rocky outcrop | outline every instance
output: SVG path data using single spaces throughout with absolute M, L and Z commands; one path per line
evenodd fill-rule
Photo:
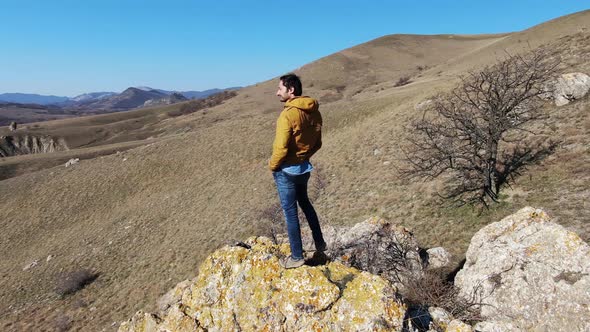
M 405 280 L 409 278 L 419 278 L 423 271 L 423 262 L 419 255 L 420 248 L 412 233 L 406 228 L 398 226 L 380 218 L 370 218 L 365 221 L 357 224 L 343 232 L 337 232 L 332 243 L 332 253 L 334 259 L 348 265 L 356 267 L 362 270 L 381 275 L 393 282 L 399 287 L 403 285 Z
M 67 107 L 78 110 L 87 110 L 122 111 L 129 110 L 134 108 L 143 107 L 144 103 L 149 100 L 156 100 L 169 97 L 168 95 L 162 92 L 151 89 L 147 90 L 131 87 L 118 94 L 107 95 L 100 98 L 92 98 L 85 100 L 74 102 Z
M 278 237 L 279 245 L 264 237 L 253 237 L 242 243 L 220 249 L 206 259 L 197 278 L 180 283 L 158 301 L 158 314 L 139 312 L 119 327 L 120 332 L 143 331 L 415 331 L 415 325 L 430 332 L 443 331 L 590 331 L 590 324 L 584 317 L 590 317 L 590 248 L 577 235 L 552 222 L 544 211 L 532 208 L 525 208 L 499 222 L 486 226 L 474 236 L 468 249 L 465 266 L 456 276 L 455 283 L 461 297 L 469 299 L 469 306 L 479 303 L 483 320 L 472 327 L 442 308 L 406 305 L 399 295 L 407 278 L 420 278 L 427 269 L 445 265 L 450 258 L 443 248 L 420 250 L 410 231 L 379 218 L 371 218 L 352 227 L 324 227 L 324 234 L 329 246 L 325 260 L 317 262 L 317 252 L 300 268 L 288 270 L 279 267 L 279 257 L 290 255 L 288 242 Z M 304 248 L 313 251 L 311 236 L 304 227 Z
M 189 100 L 186 97 L 179 93 L 172 93 L 171 95 L 161 98 L 154 99 L 150 99 L 144 102 L 143 107 L 151 107 L 161 105 L 168 105 L 185 101 Z
M 500 221 L 484 227 L 473 237 L 466 255 L 466 265 L 456 276 L 455 283 L 460 289 L 463 296 L 469 297 L 474 295 L 476 300 L 482 303 L 481 313 L 485 321 L 476 325 L 475 330 L 483 331 L 590 331 L 590 284 L 590 248 L 578 235 L 553 222 L 544 211 L 528 207 Z
M 321 225 L 324 237 L 329 246 L 326 254 L 332 259 L 346 265 L 384 277 L 393 283 L 400 289 L 408 278 L 419 278 L 428 265 L 428 261 L 420 254 L 421 250 L 411 231 L 404 227 L 396 225 L 386 220 L 376 217 L 372 217 L 351 227 L 336 227 L 329 225 Z M 302 240 L 304 249 L 314 251 L 313 239 L 308 227 L 302 227 Z M 286 236 L 278 241 L 287 242 Z
M 140 312 L 119 327 L 119 332 L 136 331 L 401 331 L 406 308 L 397 295 L 396 288 L 383 278 L 334 262 L 318 266 L 305 266 L 287 271 L 279 266 L 279 256 L 290 254 L 288 244 L 274 245 L 270 239 L 258 237 L 249 239 L 239 246 L 227 246 L 210 255 L 201 266 L 198 278 L 180 284 L 165 297 L 170 303 L 159 303 L 160 308 L 168 308 L 162 313 L 157 315 Z
M 16 135 L 14 136 L 0 136 L 0 156 L 5 157 L 19 155 L 54 152 L 68 150 L 67 144 L 63 138 L 57 138 L 46 136 L 22 135 L 23 136 Z
M 583 98 L 590 90 L 590 76 L 583 73 L 568 73 L 560 76 L 553 82 L 550 84 L 552 87 L 552 98 L 557 106 L 562 106 L 567 104 L 574 100 Z

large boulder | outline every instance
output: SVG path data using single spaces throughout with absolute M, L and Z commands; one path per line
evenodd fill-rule
M 385 279 L 344 265 L 336 261 L 318 266 L 305 266 L 287 271 L 279 266 L 279 257 L 290 254 L 288 244 L 275 245 L 269 238 L 254 237 L 236 246 L 226 246 L 210 255 L 202 264 L 197 279 L 181 283 L 167 295 L 161 306 L 165 311 L 158 314 L 139 312 L 128 321 L 121 324 L 119 331 L 312 331 L 401 331 L 406 309 L 398 297 L 396 288 Z
M 475 234 L 466 253 L 466 262 L 464 268 L 456 276 L 455 283 L 464 297 L 474 296 L 475 301 L 481 303 L 481 313 L 485 321 L 477 325 L 475 330 L 490 331 L 499 331 L 509 326 L 511 331 L 590 331 L 590 248 L 578 235 L 551 221 L 550 217 L 542 210 L 527 207 L 498 222 L 488 225 Z
M 560 75 L 552 84 L 553 98 L 556 105 L 558 106 L 562 106 L 567 104 L 574 100 L 583 98 L 590 90 L 590 76 L 583 73 L 569 73 Z

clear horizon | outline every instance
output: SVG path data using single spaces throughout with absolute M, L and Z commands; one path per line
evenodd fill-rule
M 159 89 L 182 91 L 247 86 L 279 76 L 320 58 L 385 35 L 396 34 L 477 34 L 521 31 L 555 18 L 588 9 L 590 3 L 586 1 L 498 1 L 492 2 L 459 0 L 447 3 L 436 1 L 405 2 L 397 1 L 324 1 L 317 3 L 308 0 L 299 2 L 291 9 L 288 2 L 218 0 L 214 3 L 185 0 L 175 0 L 166 2 L 131 0 L 76 1 L 68 0 L 53 2 L 23 0 L 0 2 L 0 37 L 2 48 L 0 55 L 0 93 L 24 93 L 72 97 L 85 93 L 104 91 L 120 92 L 131 86 L 147 86 Z

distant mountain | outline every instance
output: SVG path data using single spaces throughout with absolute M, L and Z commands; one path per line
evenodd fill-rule
M 91 93 L 85 93 L 69 99 L 69 101 L 78 102 L 80 102 L 92 100 L 97 100 L 109 97 L 118 94 L 114 92 L 93 92 Z
M 135 88 L 145 91 L 157 91 L 165 94 L 170 95 L 177 93 L 182 95 L 188 99 L 198 99 L 205 98 L 211 95 L 222 92 L 228 90 L 237 90 L 242 87 L 232 87 L 224 89 L 220 89 L 216 88 L 202 91 L 172 91 L 160 89 L 156 89 L 144 86 L 140 86 Z
M 228 90 L 237 90 L 241 88 L 242 87 L 229 87 L 231 88 L 221 89 L 216 89 L 218 88 L 201 91 L 187 91 L 181 92 L 186 98 L 191 99 L 198 99 L 205 98 L 211 95 L 222 92 Z
M 233 87 L 225 89 L 211 89 L 203 91 L 172 91 L 160 89 L 155 89 L 144 86 L 130 87 L 121 93 L 109 92 L 94 92 L 82 94 L 72 98 L 66 97 L 38 95 L 39 94 L 6 93 L 0 94 L 0 101 L 7 103 L 48 105 L 55 105 L 60 107 L 65 110 L 71 110 L 75 113 L 80 113 L 84 114 L 105 111 L 121 111 L 135 108 L 176 103 L 191 99 L 201 99 L 228 90 L 236 90 L 240 87 Z
M 62 102 L 69 100 L 69 98 L 65 97 L 49 95 L 50 96 L 36 94 L 14 93 L 4 93 L 0 95 L 0 100 L 7 102 L 17 103 L 24 104 L 38 104 L 43 105 L 54 104 Z
M 75 107 L 84 109 L 101 110 L 118 111 L 131 109 L 143 106 L 146 101 L 151 100 L 155 100 L 167 98 L 169 96 L 156 90 L 150 90 L 148 91 L 134 87 L 130 87 L 121 93 L 99 99 L 94 99 L 77 103 L 76 103 Z
M 155 90 L 160 92 L 165 93 L 165 90 L 155 89 L 150 87 L 144 86 L 136 86 L 138 87 L 134 87 L 134 88 L 144 91 L 150 91 Z

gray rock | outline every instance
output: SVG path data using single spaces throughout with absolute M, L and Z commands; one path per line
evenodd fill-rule
M 436 330 L 437 326 L 439 328 L 445 328 L 453 319 L 452 315 L 444 309 L 439 307 L 429 307 L 428 310 L 432 321 L 431 326 L 432 324 L 431 329 Z
M 476 300 L 482 303 L 481 312 L 486 321 L 494 322 L 495 326 L 513 325 L 513 330 L 556 331 L 590 331 L 590 320 L 584 318 L 590 317 L 590 248 L 578 235 L 551 221 L 550 217 L 542 210 L 526 207 L 501 221 L 488 225 L 475 234 L 467 251 L 465 267 L 456 275 L 455 283 L 464 297 L 475 295 Z M 488 331 L 496 331 L 490 327 Z
M 437 247 L 435 248 L 431 248 L 427 250 L 428 262 L 427 269 L 437 269 L 449 266 L 450 262 L 451 262 L 452 256 L 447 250 L 441 247 Z
M 70 159 L 67 163 L 66 161 L 65 167 L 68 167 L 78 163 L 79 162 L 79 158 L 74 158 Z
M 157 300 L 157 307 L 160 312 L 164 312 L 173 305 L 178 303 L 181 301 L 184 291 L 190 287 L 191 281 L 187 279 L 179 283 L 172 289 L 165 294 Z
M 380 275 L 392 282 L 396 287 L 403 288 L 402 282 L 409 278 L 417 278 L 422 275 L 424 263 L 421 259 L 419 253 L 419 245 L 411 232 L 406 228 L 398 226 L 378 217 L 372 217 L 351 227 L 344 227 L 336 228 L 332 226 L 323 224 L 322 229 L 324 237 L 328 245 L 327 255 L 332 259 L 368 272 Z M 302 237 L 304 250 L 314 250 L 313 240 L 307 226 L 302 228 Z
M 475 331 L 480 332 L 503 332 L 508 331 L 515 332 L 519 332 L 524 331 L 513 324 L 509 322 L 484 321 L 477 323 L 474 327 Z
M 446 329 L 446 331 L 461 332 L 472 332 L 473 330 L 471 326 L 459 320 L 456 320 L 456 319 L 451 321 L 448 325 Z
M 431 105 L 433 101 L 431 99 L 427 99 L 415 105 L 414 108 L 415 110 L 419 111 L 423 110 Z
M 26 271 L 33 268 L 37 266 L 39 262 L 37 261 L 39 260 L 35 260 L 25 266 L 24 268 L 23 266 L 23 271 Z
M 583 73 L 568 73 L 560 76 L 552 83 L 553 97 L 554 101 L 557 106 L 562 106 L 567 104 L 574 100 L 581 99 L 587 94 L 590 89 L 590 76 Z

